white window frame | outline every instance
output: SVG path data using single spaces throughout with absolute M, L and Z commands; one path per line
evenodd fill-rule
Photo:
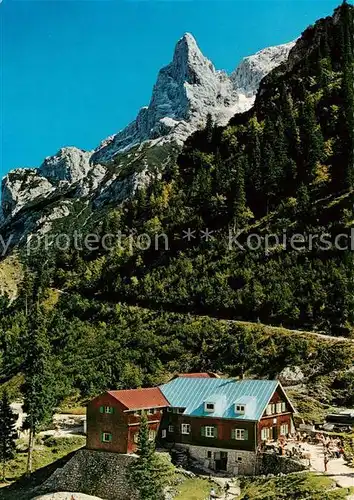
M 282 402 L 281 405 L 281 409 L 282 413 L 285 412 L 286 412 L 286 402 Z
M 215 427 L 213 426 L 205 426 L 205 437 L 212 438 L 216 437 L 215 436 Z
M 113 412 L 113 407 L 107 406 L 105 406 L 104 409 L 104 413 L 107 414 L 112 414 Z
M 281 402 L 277 402 L 279 403 L 276 403 L 276 414 L 280 414 L 282 411 Z
M 205 402 L 204 404 L 204 408 L 206 412 L 214 412 L 215 410 L 215 403 L 209 402 Z M 210 406 L 213 408 L 208 408 L 208 406 Z
M 266 410 L 266 415 L 269 416 L 273 413 L 272 412 L 271 404 L 268 404 Z
M 263 427 L 261 430 L 261 439 L 262 441 L 266 441 L 270 439 L 270 428 L 268 427 Z
M 142 410 L 135 410 L 134 413 L 135 416 L 141 416 L 142 412 Z
M 148 415 L 154 415 L 155 411 L 154 409 L 148 409 L 147 412 Z
M 154 441 L 156 438 L 156 430 L 152 429 L 150 429 L 148 435 L 149 442 L 150 441 Z
M 236 405 L 236 413 L 243 414 L 245 414 L 245 405 L 239 404 L 241 405 Z
M 289 432 L 289 428 L 288 424 L 281 424 L 280 429 L 280 435 L 282 435 L 286 436 Z
M 276 405 L 273 403 L 271 403 L 271 414 L 275 414 L 276 412 Z
M 174 431 L 174 426 L 173 425 L 169 425 L 168 428 L 168 432 L 173 433 Z
M 109 443 L 111 442 L 112 434 L 107 432 L 103 432 L 102 435 L 102 442 L 105 443 Z M 108 438 L 105 437 L 108 436 Z
M 166 429 L 163 429 L 161 433 L 161 435 L 162 439 L 166 438 L 167 434 L 167 433 Z
M 234 439 L 240 441 L 244 441 L 245 439 L 245 429 L 233 429 L 233 435 Z
M 189 435 L 191 430 L 191 425 L 188 423 L 182 423 L 181 426 L 181 434 L 185 435 Z

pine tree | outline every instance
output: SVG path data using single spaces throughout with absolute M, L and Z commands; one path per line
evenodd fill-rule
M 232 219 L 234 220 L 237 227 L 242 226 L 247 218 L 246 198 L 245 185 L 245 164 L 247 160 L 246 156 L 236 159 L 234 168 L 235 170 L 235 176 L 232 189 L 234 198 Z
M 28 328 L 25 343 L 26 343 L 25 350 L 26 353 L 23 366 L 23 370 L 25 381 L 23 387 L 24 402 L 23 409 L 27 414 L 25 425 L 29 430 L 29 439 L 27 469 L 27 475 L 31 474 L 32 470 L 32 459 L 34 440 L 36 434 L 41 425 L 51 420 L 55 403 L 54 381 L 51 369 L 51 351 L 46 332 L 44 317 L 39 310 L 33 312 L 28 323 Z
M 140 427 L 139 431 L 137 453 L 139 457 L 130 467 L 130 484 L 139 491 L 139 496 L 140 500 L 164 500 L 164 495 L 163 490 L 170 480 L 173 473 L 173 466 L 161 458 L 155 451 L 155 445 L 153 441 L 149 439 L 149 429 L 148 420 L 145 414 L 143 414 L 140 421 Z
M 308 184 L 315 179 L 319 162 L 323 159 L 324 140 L 320 126 L 317 122 L 314 104 L 311 96 L 307 96 L 304 104 L 301 108 L 301 115 L 300 119 L 301 127 L 301 143 L 302 165 L 302 169 L 300 169 L 299 181 Z
M 0 403 L 0 460 L 2 464 L 2 478 L 5 482 L 6 469 L 6 465 L 8 461 L 14 458 L 16 449 L 16 442 L 17 434 L 15 427 L 16 418 L 14 413 L 11 408 L 7 392 L 4 389 Z

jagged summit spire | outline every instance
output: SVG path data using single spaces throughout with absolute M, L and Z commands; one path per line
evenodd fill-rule
M 182 38 L 179 39 L 176 45 L 173 58 L 173 64 L 177 64 L 180 66 L 186 63 L 191 65 L 205 64 L 207 60 L 202 53 L 193 35 L 189 33 L 185 33 Z
M 211 61 L 203 55 L 193 35 L 187 32 L 177 42 L 171 62 L 160 70 L 154 87 L 149 105 L 141 109 L 135 120 L 119 133 L 102 142 L 91 157 L 91 164 L 108 162 L 119 153 L 145 141 L 164 138 L 182 144 L 189 135 L 205 123 L 207 116 L 211 114 L 216 124 L 225 125 L 235 113 L 245 111 L 252 106 L 260 80 L 275 66 L 286 60 L 289 49 L 285 50 L 275 47 L 244 60 L 236 71 L 229 77 L 224 71 L 217 71 Z

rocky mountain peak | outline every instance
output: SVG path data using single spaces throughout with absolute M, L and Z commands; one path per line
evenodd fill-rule
M 290 50 L 295 46 L 295 41 L 294 41 L 277 46 L 269 47 L 259 51 L 255 54 L 244 58 L 235 70 L 230 76 L 235 89 L 247 96 L 254 96 L 257 92 L 261 81 L 268 73 L 287 60 Z
M 172 63 L 164 69 L 165 71 L 169 71 L 173 79 L 182 83 L 188 82 L 190 84 L 198 83 L 198 77 L 202 76 L 206 72 L 204 71 L 215 73 L 215 69 L 211 62 L 204 56 L 199 48 L 195 39 L 190 33 L 186 33 L 177 43 L 175 49 Z
M 84 151 L 75 147 L 66 147 L 61 149 L 53 156 L 47 157 L 39 168 L 38 171 L 39 175 L 53 181 L 63 181 L 76 182 L 85 176 L 90 169 L 89 161 L 91 156 L 91 152 Z
M 149 166 L 148 155 L 141 152 L 143 147 L 146 151 L 151 147 L 168 143 L 178 148 L 194 132 L 205 125 L 208 114 L 212 116 L 214 123 L 225 126 L 233 115 L 248 110 L 253 104 L 260 81 L 267 73 L 287 59 L 292 43 L 266 49 L 244 59 L 236 70 L 229 76 L 225 72 L 216 70 L 211 61 L 203 55 L 195 39 L 190 33 L 186 33 L 176 44 L 172 61 L 159 71 L 149 105 L 141 108 L 135 120 L 120 132 L 107 138 L 92 153 L 75 147 L 63 147 L 53 156 L 47 157 L 38 169 L 15 169 L 5 177 L 2 184 L 2 209 L 0 213 L 0 226 L 11 232 L 11 222 L 15 219 L 27 229 L 17 236 L 38 230 L 39 224 L 44 224 L 49 220 L 47 214 L 42 217 L 41 212 L 43 206 L 57 204 L 51 220 L 64 216 L 68 213 L 70 204 L 74 198 L 90 199 L 94 203 L 101 199 L 122 201 L 135 191 L 137 186 L 149 182 Z M 138 157 L 144 168 L 122 180 L 118 174 L 110 175 L 107 164 L 115 160 L 117 170 Z
M 209 112 L 217 124 L 224 126 L 234 114 L 248 110 L 253 104 L 255 95 L 261 80 L 267 73 L 287 59 L 288 54 L 294 43 L 291 43 L 265 49 L 252 56 L 245 58 L 237 69 L 229 77 L 224 71 L 217 71 L 211 61 L 204 56 L 199 48 L 195 39 L 190 33 L 186 33 L 177 43 L 171 63 L 160 70 L 154 87 L 149 105 L 141 109 L 136 119 L 119 133 L 103 141 L 91 158 L 92 163 L 107 163 L 118 154 L 142 142 L 164 138 L 182 144 L 189 135 L 205 124 L 206 118 Z

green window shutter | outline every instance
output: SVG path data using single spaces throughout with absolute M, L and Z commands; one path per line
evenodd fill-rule
M 204 437 L 205 437 L 205 428 L 203 425 L 201 428 L 201 436 Z
M 218 436 L 218 428 L 216 425 L 214 428 L 214 437 L 217 438 Z
M 235 439 L 235 429 L 232 429 L 231 432 L 231 439 Z
M 100 406 L 100 413 L 104 413 L 104 406 Z
M 245 429 L 244 432 L 244 440 L 248 440 L 248 430 Z
M 113 441 L 112 440 L 112 434 L 109 434 L 109 442 Z

